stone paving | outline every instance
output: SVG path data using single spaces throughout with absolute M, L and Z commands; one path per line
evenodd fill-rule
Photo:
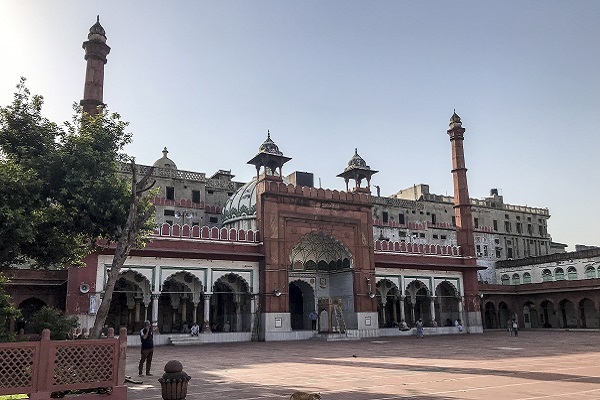
M 400 399 L 451 400 L 460 399 L 513 400 L 600 399 L 600 332 L 521 331 L 518 337 L 509 337 L 507 333 L 497 331 L 476 335 L 426 336 L 423 340 L 412 337 L 371 338 L 358 341 L 333 342 L 315 341 L 213 344 L 181 347 L 165 346 L 155 348 L 152 372 L 156 376 L 139 378 L 143 384 L 128 384 L 128 399 L 143 400 L 162 399 L 158 380 L 167 361 L 177 358 L 192 378 L 189 385 L 187 400 L 213 400 L 288 399 L 295 390 L 320 392 L 323 400 L 377 400 Z M 139 349 L 130 347 L 128 351 L 127 374 L 137 379 L 137 364 L 139 360 Z

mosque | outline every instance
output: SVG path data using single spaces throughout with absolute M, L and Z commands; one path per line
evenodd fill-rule
M 115 288 L 107 324 L 114 327 L 125 326 L 132 333 L 138 331 L 146 320 L 150 320 L 158 333 L 154 336 L 157 344 L 171 344 L 262 340 L 268 341 L 318 338 L 336 340 L 410 334 L 418 319 L 422 321 L 428 334 L 482 333 L 485 321 L 497 328 L 504 317 L 521 318 L 520 304 L 498 310 L 499 304 L 514 295 L 498 289 L 485 257 L 512 258 L 513 251 L 532 256 L 548 256 L 556 246 L 546 231 L 547 209 L 506 207 L 497 192 L 480 204 L 469 197 L 463 144 L 465 129 L 459 116 L 453 112 L 446 133 L 450 140 L 454 197 L 430 196 L 427 185 L 414 186 L 387 198 L 372 194 L 371 179 L 377 172 L 355 151 L 338 176 L 346 182 L 345 192 L 314 187 L 312 172 L 283 173 L 285 164 L 291 159 L 281 151 L 269 133 L 248 163 L 256 169 L 256 177 L 249 182 L 236 182 L 230 170 L 219 170 L 208 178 L 205 173 L 179 170 L 166 149 L 153 166 L 137 165 L 140 174 L 153 167 L 152 175 L 161 191 L 154 199 L 157 227 L 147 247 L 131 251 Z M 35 279 L 22 272 L 11 292 L 16 305 L 25 310 L 36 309 L 41 303 L 63 307 L 69 315 L 77 315 L 82 327 L 91 327 L 102 296 L 115 248 L 109 248 L 85 257 L 86 267 L 46 272 L 45 283 L 34 290 L 26 285 Z M 87 42 L 83 43 L 87 65 L 82 109 L 91 114 L 103 103 L 104 69 L 109 51 L 104 30 L 98 21 L 91 27 Z M 489 236 L 499 229 L 496 219 L 483 222 L 490 208 L 518 221 L 529 219 L 530 226 L 526 246 L 518 247 L 522 239 Z M 192 338 L 187 332 L 194 323 L 200 325 L 201 335 Z M 465 328 L 461 333 L 453 326 L 458 319 Z M 128 176 L 127 166 L 122 167 L 123 176 Z

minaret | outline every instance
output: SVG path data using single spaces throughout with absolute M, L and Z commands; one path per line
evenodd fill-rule
M 110 53 L 110 48 L 106 43 L 107 37 L 103 28 L 100 24 L 98 15 L 97 22 L 89 29 L 88 40 L 84 42 L 82 47 L 85 51 L 84 57 L 87 62 L 84 92 L 83 98 L 80 102 L 83 108 L 83 111 L 89 114 L 97 114 L 97 106 L 103 106 L 104 65 L 108 62 L 106 56 Z
M 449 128 L 447 132 L 450 137 L 452 148 L 452 169 L 454 188 L 454 205 L 456 224 L 456 228 L 457 244 L 461 247 L 463 255 L 469 257 L 475 257 L 474 231 L 466 172 L 463 144 L 465 130 L 462 126 L 460 117 L 454 112 L 450 120 Z
M 474 231 L 467 180 L 463 144 L 465 130 L 462 126 L 460 117 L 454 112 L 450 120 L 449 128 L 447 132 L 450 137 L 452 149 L 452 170 L 454 186 L 454 206 L 456 221 L 456 230 L 457 244 L 461 247 L 461 251 L 464 258 L 464 268 L 463 272 L 464 294 L 463 300 L 459 305 L 459 311 L 464 317 L 463 321 L 466 325 L 469 333 L 482 333 L 483 329 L 481 317 L 481 300 L 477 277 L 478 266 L 476 262 L 474 240 Z

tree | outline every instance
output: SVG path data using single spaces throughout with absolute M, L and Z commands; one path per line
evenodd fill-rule
M 4 284 L 9 280 L 0 273 L 0 342 L 14 341 L 15 335 L 9 331 L 9 323 L 11 319 L 13 320 L 17 319 L 21 315 L 20 311 L 15 308 L 11 303 L 10 297 L 4 290 Z
M 154 207 L 151 202 L 149 189 L 154 185 L 147 182 L 153 171 L 151 167 L 138 182 L 137 167 L 134 160 L 123 152 L 123 147 L 131 141 L 131 134 L 125 131 L 128 124 L 122 121 L 118 113 L 109 113 L 107 109 L 99 107 L 95 115 L 83 113 L 79 106 L 74 106 L 75 113 L 71 122 L 64 123 L 64 129 L 41 115 L 43 100 L 42 96 L 31 96 L 23 77 L 17 87 L 12 104 L 6 107 L 0 107 L 0 242 L 8 244 L 0 249 L 0 268 L 7 268 L 16 263 L 26 262 L 33 267 L 58 268 L 81 264 L 83 258 L 101 246 L 110 246 L 116 242 L 115 254 L 104 299 L 100 306 L 91 336 L 98 337 L 110 305 L 113 289 L 120 270 L 131 248 L 144 246 L 154 226 Z M 120 176 L 120 166 L 129 164 L 132 173 L 130 181 Z
M 47 307 L 43 307 L 32 316 L 31 322 L 36 333 L 41 334 L 44 329 L 50 329 L 51 340 L 62 340 L 66 339 L 68 334 L 72 328 L 77 328 L 79 324 L 77 317 L 65 315 L 62 311 L 55 308 Z

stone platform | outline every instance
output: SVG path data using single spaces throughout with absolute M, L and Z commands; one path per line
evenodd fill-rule
M 184 369 L 191 377 L 187 400 L 226 400 L 287 399 L 294 390 L 307 390 L 320 392 L 323 400 L 382 400 L 403 399 L 426 400 L 470 400 L 474 399 L 497 400 L 591 400 L 600 399 L 599 332 L 523 331 L 515 339 L 502 330 L 476 335 L 425 336 L 422 340 L 414 336 L 363 338 L 359 341 L 319 341 L 222 343 L 197 346 L 164 346 L 155 348 L 152 377 L 141 377 L 143 384 L 128 384 L 128 400 L 161 400 L 158 380 L 167 361 L 176 359 L 182 362 Z M 138 349 L 129 347 L 126 373 L 137 378 Z

